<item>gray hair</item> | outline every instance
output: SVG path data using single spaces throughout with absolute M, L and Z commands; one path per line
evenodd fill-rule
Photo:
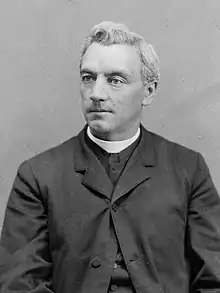
M 80 68 L 82 63 L 82 59 L 87 50 L 90 45 L 94 42 L 107 46 L 115 44 L 127 44 L 135 47 L 136 48 L 143 66 L 141 72 L 142 79 L 144 84 L 151 82 L 158 84 L 160 79 L 159 64 L 159 59 L 152 45 L 148 44 L 143 37 L 133 32 L 130 32 L 128 28 L 124 24 L 116 23 L 108 21 L 104 21 L 99 24 L 95 25 L 92 29 L 89 35 L 85 38 L 81 53 L 80 60 Z

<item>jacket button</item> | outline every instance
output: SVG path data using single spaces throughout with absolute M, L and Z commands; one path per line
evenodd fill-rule
M 138 257 L 139 256 L 135 255 L 131 257 L 129 261 L 132 263 L 133 262 L 137 261 Z
M 118 211 L 116 210 L 120 207 L 119 206 L 115 201 L 112 205 L 112 209 L 115 211 Z
M 113 284 L 110 286 L 110 291 L 114 292 L 115 291 L 118 289 L 118 286 Z
M 101 264 L 101 262 L 99 258 L 95 258 L 92 262 L 93 263 L 91 263 L 94 268 L 96 268 L 100 266 Z

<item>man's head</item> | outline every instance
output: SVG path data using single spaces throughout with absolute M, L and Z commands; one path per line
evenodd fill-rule
M 101 138 L 109 140 L 121 140 L 133 136 L 140 123 L 142 110 L 143 106 L 149 105 L 153 98 L 159 81 L 159 73 L 158 58 L 152 46 L 146 43 L 142 37 L 129 31 L 125 25 L 108 22 L 103 22 L 94 27 L 89 35 L 85 40 L 82 51 L 80 62 L 81 86 L 82 105 L 85 118 L 90 127 L 93 134 Z

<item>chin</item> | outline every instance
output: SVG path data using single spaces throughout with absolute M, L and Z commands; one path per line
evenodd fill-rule
M 112 128 L 109 124 L 104 121 L 100 121 L 94 120 L 92 121 L 88 121 L 88 124 L 91 130 L 95 133 L 108 133 L 110 132 Z

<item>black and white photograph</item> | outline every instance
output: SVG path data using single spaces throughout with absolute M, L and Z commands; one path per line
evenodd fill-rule
M 0 293 L 220 293 L 220 18 L 220 0 L 154 0 L 111 0 L 1 0 L 0 5 L 0 250 Z

